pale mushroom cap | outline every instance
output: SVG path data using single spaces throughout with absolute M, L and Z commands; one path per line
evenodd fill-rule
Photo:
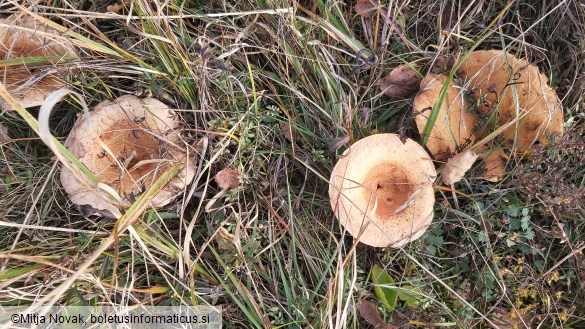
M 468 104 L 463 96 L 462 88 L 457 86 L 451 81 L 441 105 L 437 118 L 429 136 L 426 146 L 435 159 L 439 161 L 445 161 L 453 154 L 457 153 L 458 147 L 474 141 L 475 137 L 473 133 L 476 122 L 476 118 L 468 112 Z M 441 89 L 447 83 L 448 77 L 443 75 L 430 73 L 421 81 L 421 90 L 415 98 L 413 106 L 416 112 L 415 119 L 419 132 L 422 133 L 427 123 L 433 108 L 440 98 Z
M 433 217 L 434 195 L 433 184 L 436 174 L 432 160 L 422 147 L 411 139 L 406 139 L 404 144 L 397 134 L 376 134 L 358 141 L 346 150 L 335 166 L 331 175 L 329 190 L 330 201 L 336 217 L 349 233 L 363 243 L 374 247 L 399 247 L 421 236 L 430 224 Z
M 171 110 L 164 104 L 153 98 L 139 99 L 131 94 L 114 100 L 99 103 L 88 119 L 82 116 L 78 121 L 68 137 L 65 146 L 90 170 L 96 175 L 101 182 L 110 186 L 129 204 L 174 165 L 183 161 L 186 165 L 184 169 L 152 199 L 151 204 L 156 208 L 170 203 L 194 177 L 195 163 L 193 156 L 187 157 L 183 150 L 185 146 L 178 133 L 179 121 Z M 116 208 L 111 201 L 97 197 L 95 192 L 88 188 L 65 169 L 61 172 L 61 181 L 72 202 L 78 205 L 88 205 L 95 209 L 108 211 L 113 213 Z M 100 145 L 100 141 L 108 148 L 106 149 Z M 111 158 L 110 152 L 118 158 Z
M 471 53 L 458 72 L 460 77 L 468 81 L 467 87 L 475 91 L 474 95 L 476 99 L 481 100 L 479 110 L 487 115 L 497 111 L 497 122 L 499 126 L 520 117 L 518 130 L 516 152 L 530 151 L 532 145 L 538 142 L 546 145 L 550 143 L 549 135 L 555 135 L 559 139 L 563 133 L 563 110 L 562 105 L 556 93 L 548 84 L 548 78 L 539 72 L 537 67 L 502 51 L 495 50 L 475 51 Z M 514 140 L 516 127 L 512 125 L 502 133 L 503 137 L 509 140 Z
M 79 58 L 70 40 L 66 37 L 29 16 L 13 15 L 6 19 L 0 19 L 0 60 L 36 57 L 53 57 L 46 60 L 53 65 L 66 60 Z M 47 65 L 36 67 L 21 65 L 0 67 L 0 79 L 7 89 L 21 106 L 25 108 L 41 105 L 46 95 L 64 86 L 64 82 L 60 78 L 63 74 L 52 72 L 43 77 L 37 81 L 35 79 L 36 74 L 45 74 L 51 67 Z M 1 100 L 0 105 L 7 108 L 3 100 Z

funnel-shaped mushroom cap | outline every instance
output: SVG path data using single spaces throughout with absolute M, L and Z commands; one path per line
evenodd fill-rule
M 90 170 L 97 176 L 100 181 L 114 189 L 128 206 L 138 196 L 177 163 L 182 162 L 186 164 L 185 168 L 158 193 L 151 201 L 152 207 L 161 207 L 171 202 L 194 177 L 194 159 L 188 159 L 178 129 L 180 122 L 169 108 L 158 100 L 150 98 L 140 99 L 128 94 L 111 102 L 106 101 L 99 104 L 89 117 L 80 118 L 68 137 L 65 146 Z M 88 206 L 96 210 L 105 211 L 115 214 L 117 207 L 108 199 L 104 199 L 80 181 L 68 171 L 64 169 L 61 175 L 61 181 L 72 202 L 81 206 Z
M 347 150 L 335 166 L 331 175 L 329 190 L 330 202 L 336 216 L 348 232 L 364 244 L 377 247 L 399 247 L 421 236 L 430 224 L 433 217 L 434 193 L 432 184 L 436 176 L 435 168 L 429 156 L 422 147 L 411 139 L 406 139 L 404 144 L 397 134 L 376 134 L 358 141 Z
M 475 51 L 471 53 L 458 72 L 462 78 L 468 80 L 468 88 L 474 90 L 474 95 L 477 100 L 481 100 L 479 110 L 486 114 L 497 113 L 496 119 L 499 127 L 518 118 L 518 125 L 516 140 L 516 151 L 521 152 L 530 151 L 531 146 L 535 143 L 550 144 L 549 136 L 554 135 L 561 137 L 563 133 L 563 110 L 559 99 L 554 90 L 549 86 L 547 77 L 539 72 L 538 68 L 524 60 L 520 60 L 513 56 L 497 50 Z M 516 126 L 515 124 L 503 131 L 502 136 L 507 139 L 514 140 L 516 133 Z
M 79 58 L 69 39 L 29 16 L 13 15 L 6 19 L 0 19 L 0 60 L 38 58 L 45 63 L 53 64 Z M 18 64 L 0 67 L 0 80 L 21 106 L 25 108 L 41 105 L 46 95 L 64 86 L 64 82 L 59 79 L 60 74 L 55 70 L 51 71 L 51 67 L 46 65 L 36 67 L 30 64 Z M 2 107 L 4 101 L 0 101 Z
M 458 87 L 451 81 L 448 86 L 445 96 L 441 104 L 438 115 L 427 142 L 427 147 L 435 159 L 441 161 L 446 161 L 450 156 L 458 151 L 458 147 L 474 140 L 473 129 L 476 124 L 476 120 L 474 116 L 468 112 L 468 105 L 462 94 L 462 88 Z M 440 99 L 441 90 L 448 80 L 448 76 L 430 73 L 425 77 L 421 83 L 421 90 L 414 100 L 413 108 L 417 112 L 415 119 L 419 132 L 423 132 L 433 108 Z

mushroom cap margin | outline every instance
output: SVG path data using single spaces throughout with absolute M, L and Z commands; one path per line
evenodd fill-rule
M 104 173 L 110 170 L 108 162 L 109 155 L 100 156 L 104 149 L 96 142 L 107 134 L 112 133 L 112 127 L 120 127 L 120 132 L 124 131 L 125 123 L 131 122 L 136 124 L 135 119 L 145 119 L 139 123 L 155 135 L 167 132 L 166 138 L 172 143 L 181 145 L 180 137 L 176 130 L 180 122 L 172 116 L 173 111 L 161 102 L 153 98 L 139 99 L 131 94 L 117 98 L 113 101 L 104 101 L 97 105 L 95 110 L 91 112 L 89 118 L 81 117 L 76 123 L 64 145 L 105 184 L 111 183 L 102 179 L 110 177 Z M 72 202 L 78 205 L 88 205 L 95 209 L 107 211 L 114 214 L 117 208 L 112 202 L 94 189 L 87 186 L 64 168 L 61 172 L 61 182 Z M 152 206 L 156 208 L 161 207 L 171 202 L 194 177 L 195 171 L 195 159 L 190 159 L 186 165 L 151 201 Z M 171 145 L 166 145 L 169 159 L 163 159 L 175 161 L 183 161 L 187 156 Z M 143 140 L 150 138 L 148 134 L 141 129 Z M 108 184 L 118 192 L 118 185 Z M 136 186 L 131 186 L 131 190 L 139 192 Z M 120 195 L 125 201 L 129 201 L 126 196 Z M 115 131 L 113 136 L 110 140 L 116 140 Z M 119 148 L 108 144 L 113 149 Z M 153 176 L 152 182 L 158 177 Z

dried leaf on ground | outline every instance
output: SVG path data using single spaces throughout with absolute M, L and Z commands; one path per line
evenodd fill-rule
M 119 14 L 121 10 L 125 8 L 125 4 L 123 0 L 120 1 L 107 6 L 107 12 L 116 13 L 114 14 Z
M 339 148 L 344 147 L 348 142 L 349 144 L 349 136 L 344 136 L 342 137 L 337 137 L 332 139 L 331 141 L 327 143 L 328 150 L 332 152 L 336 152 Z
M 473 164 L 477 159 L 479 155 L 475 153 L 469 148 L 449 159 L 443 170 L 441 174 L 442 181 L 447 185 L 451 186 L 455 183 L 462 179 L 466 172 L 470 169 Z
M 357 15 L 367 18 L 373 16 L 378 8 L 379 4 L 379 0 L 358 0 L 356 4 L 354 6 L 354 11 L 355 11 Z
M 483 159 L 484 163 L 484 169 L 482 173 L 479 177 L 484 180 L 491 182 L 497 182 L 501 180 L 504 175 L 505 171 L 506 161 L 509 158 L 507 153 L 504 149 L 498 148 L 480 152 L 479 156 Z
M 394 329 L 395 327 L 394 325 L 384 322 L 379 312 L 374 304 L 366 299 L 362 299 L 359 303 L 358 308 L 359 315 L 369 324 L 376 328 L 385 329 Z
M 392 70 L 387 76 L 378 80 L 377 84 L 384 93 L 392 97 L 405 98 L 419 90 L 419 86 L 421 79 L 416 73 L 416 72 L 406 65 L 400 65 Z
M 5 19 L 0 19 L 0 60 L 23 59 L 23 64 L 7 66 L 0 67 L 0 74 L 3 84 L 21 106 L 25 108 L 41 105 L 46 95 L 64 86 L 64 82 L 60 79 L 62 76 L 54 65 L 66 61 L 79 58 L 70 40 L 58 31 L 49 27 L 29 16 L 13 15 Z M 43 58 L 44 65 L 38 65 L 24 64 L 28 58 Z M 10 110 L 10 106 L 0 99 L 0 106 Z
M 284 122 L 280 122 L 279 125 L 281 130 L 284 134 L 285 138 L 291 142 L 295 142 L 297 135 L 296 130 L 288 123 Z
M 437 57 L 433 60 L 431 70 L 432 73 L 443 74 L 448 75 L 455 63 L 455 57 L 451 55 L 437 55 Z
M 234 188 L 239 186 L 240 182 L 240 174 L 237 170 L 230 168 L 226 167 L 217 173 L 215 177 L 215 181 L 222 190 L 226 190 Z
M 463 96 L 461 88 L 456 85 L 453 81 L 448 82 L 448 76 L 430 73 L 421 81 L 421 90 L 415 98 L 413 104 L 414 111 L 416 111 L 415 121 L 420 133 L 424 130 L 433 108 L 440 99 L 441 91 L 444 85 L 449 83 L 444 99 L 442 100 L 438 115 L 433 127 L 426 145 L 435 160 L 441 161 L 445 161 L 453 154 L 457 152 L 462 145 L 475 141 L 474 128 L 477 123 L 476 119 L 469 111 L 469 105 Z

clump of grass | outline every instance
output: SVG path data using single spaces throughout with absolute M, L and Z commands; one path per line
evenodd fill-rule
M 103 303 L 200 304 L 222 305 L 227 327 L 361 327 L 365 324 L 356 312 L 360 298 L 373 300 L 386 320 L 398 325 L 493 326 L 501 318 L 511 326 L 579 327 L 584 316 L 582 239 L 585 235 L 581 212 L 566 212 L 548 191 L 580 191 L 584 188 L 580 173 L 583 95 L 582 84 L 583 53 L 571 38 L 584 34 L 583 9 L 576 2 L 514 3 L 483 2 L 472 6 L 454 2 L 409 1 L 398 4 L 381 3 L 384 11 L 367 20 L 353 14 L 351 4 L 318 1 L 311 4 L 294 1 L 224 1 L 205 6 L 197 2 L 135 0 L 118 15 L 104 13 L 90 1 L 53 1 L 36 7 L 38 13 L 58 22 L 84 46 L 81 60 L 68 81 L 88 100 L 90 108 L 100 101 L 130 93 L 155 97 L 180 110 L 185 140 L 196 147 L 198 170 L 195 181 L 177 204 L 161 210 L 145 209 L 136 213 L 133 224 L 119 234 L 112 247 L 95 254 L 102 243 L 119 226 L 96 218 L 85 219 L 66 199 L 57 180 L 58 166 L 23 119 L 3 112 L 0 121 L 8 126 L 14 141 L 0 146 L 0 298 L 2 305 L 31 305 L 48 297 L 71 275 L 80 275 L 56 297 L 59 304 Z M 547 72 L 562 98 L 568 118 L 566 147 L 548 149 L 547 156 L 528 163 L 513 158 L 510 178 L 494 185 L 468 178 L 456 188 L 470 197 L 454 209 L 450 195 L 438 191 L 434 225 L 424 237 L 400 250 L 373 249 L 353 244 L 335 221 L 327 197 L 328 177 L 345 139 L 350 142 L 377 132 L 397 132 L 419 138 L 409 127 L 410 100 L 392 100 L 381 94 L 374 83 L 389 69 L 405 62 L 429 63 L 440 56 L 456 56 L 472 47 L 517 49 Z M 369 271 L 377 263 L 400 285 L 419 288 L 422 302 L 414 306 L 399 302 L 395 310 L 387 310 L 373 292 Z M 53 115 L 51 125 L 54 136 L 65 137 L 80 110 L 75 102 L 63 102 Z M 220 189 L 213 181 L 213 175 L 228 166 L 240 172 L 240 185 L 207 207 Z M 536 175 L 558 177 L 530 189 L 525 182 Z M 82 274 L 78 270 L 93 254 L 97 259 Z M 0 9 L 7 13 L 21 10 L 12 1 Z

